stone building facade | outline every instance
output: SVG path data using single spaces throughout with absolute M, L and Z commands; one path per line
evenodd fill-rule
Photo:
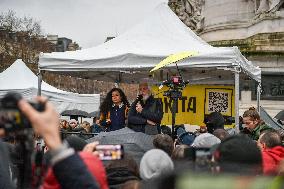
M 284 108 L 284 0 L 194 0 L 169 0 L 169 4 L 183 22 L 199 35 L 204 40 L 214 46 L 238 46 L 244 56 L 255 65 L 261 67 L 262 71 L 262 85 L 261 104 L 268 112 L 272 117 Z M 240 83 L 241 89 L 241 98 L 240 113 L 252 106 L 256 106 L 256 84 L 248 78 Z M 191 22 L 187 20 L 192 20 Z

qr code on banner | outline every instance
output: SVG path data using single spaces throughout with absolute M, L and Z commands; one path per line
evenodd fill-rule
M 209 92 L 208 107 L 208 112 L 215 112 L 226 113 L 228 111 L 229 105 L 229 94 L 225 92 Z

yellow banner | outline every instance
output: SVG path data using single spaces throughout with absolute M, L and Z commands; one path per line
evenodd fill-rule
M 210 113 L 215 111 L 220 112 L 224 116 L 226 120 L 231 118 L 235 116 L 234 105 L 234 86 L 222 86 L 200 85 L 188 85 L 182 92 L 182 97 L 178 101 L 178 105 L 176 117 L 176 125 L 181 124 L 199 125 L 200 126 L 205 125 L 204 120 Z M 171 109 L 172 103 L 168 97 L 164 96 L 163 97 L 164 93 L 168 88 L 164 86 L 160 91 L 156 85 L 152 89 L 155 98 L 160 98 L 163 103 L 163 107 L 164 115 L 162 121 L 163 125 L 172 125 L 172 118 Z

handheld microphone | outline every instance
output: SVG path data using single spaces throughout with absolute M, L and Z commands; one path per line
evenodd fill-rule
M 140 93 L 137 97 L 137 98 L 138 101 L 142 101 L 143 97 L 142 93 L 141 95 Z
M 140 93 L 138 96 L 137 94 L 136 100 L 132 103 L 137 104 L 139 101 L 140 105 L 142 101 L 143 103 L 143 97 Z

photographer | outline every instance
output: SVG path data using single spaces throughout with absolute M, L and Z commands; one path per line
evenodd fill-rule
M 160 133 L 160 125 L 163 115 L 163 110 L 161 101 L 154 98 L 148 85 L 149 84 L 144 82 L 139 84 L 139 94 L 136 100 L 132 103 L 128 116 L 128 127 L 137 132 L 142 132 L 147 134 L 154 135 Z
M 39 112 L 32 107 L 28 102 L 22 99 L 18 102 L 18 106 L 21 111 L 28 119 L 31 123 L 35 133 L 42 136 L 46 144 L 50 150 L 52 158 L 51 161 L 55 175 L 62 188 L 71 189 L 84 188 L 98 188 L 97 184 L 94 178 L 90 173 L 80 157 L 74 152 L 74 150 L 68 147 L 67 143 L 62 143 L 60 137 L 58 125 L 59 125 L 59 116 L 51 104 L 43 97 L 38 97 L 37 101 L 45 105 L 45 109 L 43 112 Z
M 1 140 L 0 141 L 0 189 L 10 188 L 11 189 L 15 188 L 15 185 L 13 185 L 12 180 L 10 173 L 9 160 L 8 153 L 9 155 L 6 143 Z M 0 129 L 2 133 L 3 132 L 2 129 Z

